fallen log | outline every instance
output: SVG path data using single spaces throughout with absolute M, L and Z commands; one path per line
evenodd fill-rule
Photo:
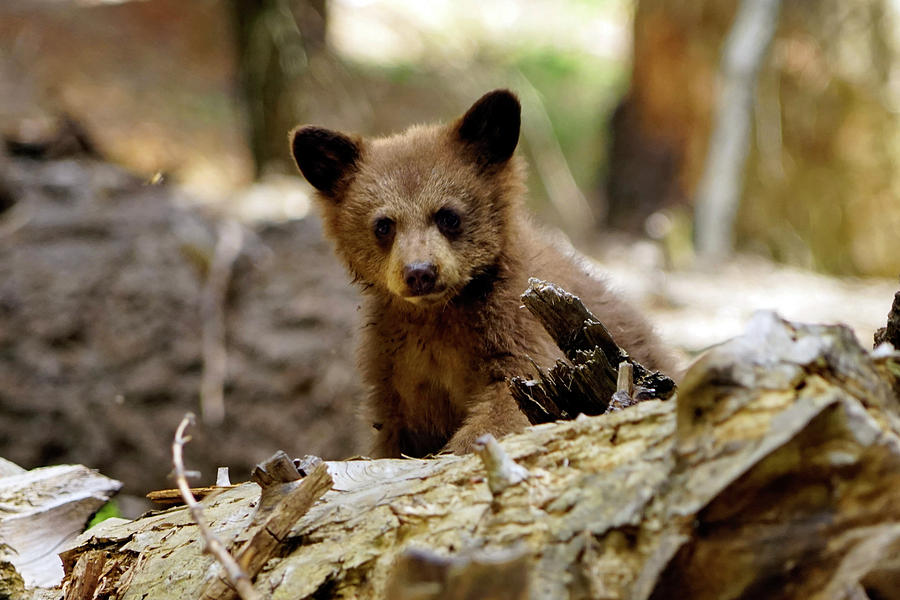
M 900 403 L 891 374 L 900 373 L 900 354 L 888 348 L 870 355 L 845 327 L 790 324 L 767 312 L 753 318 L 744 335 L 710 351 L 687 371 L 675 401 L 649 400 L 610 414 L 535 426 L 478 455 L 396 460 L 363 460 L 326 463 L 335 485 L 289 530 L 278 555 L 269 560 L 255 578 L 254 589 L 264 598 L 471 598 L 487 592 L 496 598 L 888 598 L 895 597 L 900 572 L 900 442 Z M 129 522 L 100 523 L 63 553 L 66 598 L 141 598 L 146 600 L 196 597 L 221 570 L 207 553 L 187 509 L 179 506 Z M 248 482 L 202 500 L 207 521 L 216 534 L 236 548 L 251 540 L 260 487 Z

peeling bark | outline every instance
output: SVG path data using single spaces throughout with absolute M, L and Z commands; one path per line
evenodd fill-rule
M 102 507 L 121 486 L 120 482 L 105 477 L 81 465 L 60 465 L 27 471 L 8 461 L 0 461 L 0 558 L 0 598 L 23 598 L 27 589 L 48 588 L 58 584 L 63 575 L 62 563 L 57 555 L 60 546 L 73 540 L 82 531 L 93 514 Z

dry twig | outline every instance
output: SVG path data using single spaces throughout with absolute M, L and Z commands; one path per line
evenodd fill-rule
M 212 531 L 206 522 L 201 505 L 194 498 L 189 487 L 183 461 L 183 446 L 190 440 L 189 436 L 185 437 L 184 433 L 187 427 L 195 421 L 194 414 L 188 413 L 182 420 L 177 429 L 172 446 L 174 471 L 178 487 L 185 502 L 188 507 L 204 541 L 204 549 L 213 555 L 224 571 L 230 583 L 243 600 L 261 600 L 261 596 L 253 589 L 250 579 L 227 550 L 224 544 Z
M 333 481 L 324 462 L 320 462 L 300 483 L 296 481 L 300 476 L 299 471 L 285 454 L 279 451 L 268 461 L 254 469 L 254 481 L 262 487 L 262 492 L 253 521 L 255 528 L 253 535 L 237 552 L 237 563 L 244 572 L 254 578 L 266 563 L 278 554 L 291 530 L 300 518 L 307 513 L 314 503 L 332 487 Z M 234 592 L 223 578 L 219 577 L 209 581 L 200 596 L 201 600 L 231 600 Z

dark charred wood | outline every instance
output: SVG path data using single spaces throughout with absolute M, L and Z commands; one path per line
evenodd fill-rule
M 603 414 L 609 410 L 610 402 L 617 389 L 617 370 L 614 366 L 624 362 L 633 365 L 634 400 L 667 399 L 675 392 L 675 384 L 670 378 L 658 372 L 649 370 L 634 360 L 617 344 L 608 330 L 584 305 L 579 298 L 550 283 L 532 279 L 530 287 L 522 297 L 524 305 L 542 324 L 569 360 L 559 360 L 549 371 L 537 367 L 537 380 L 531 380 L 520 377 L 511 377 L 509 384 L 512 394 L 532 424 L 576 418 L 579 414 L 594 415 Z M 631 404 L 620 399 L 616 405 L 619 409 Z
M 874 344 L 876 347 L 881 344 L 886 342 L 892 344 L 896 349 L 900 349 L 900 290 L 895 294 L 889 314 L 886 327 L 880 328 L 874 333 Z

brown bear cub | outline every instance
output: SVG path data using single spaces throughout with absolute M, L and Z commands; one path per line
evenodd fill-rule
M 520 104 L 511 91 L 499 90 L 486 94 L 461 118 L 449 125 L 415 126 L 400 135 L 368 140 L 313 126 L 298 127 L 291 134 L 292 153 L 301 172 L 317 190 L 326 232 L 355 280 L 363 285 L 366 315 L 359 354 L 364 380 L 370 388 L 370 409 L 377 435 L 377 456 L 421 456 L 445 450 L 461 453 L 470 451 L 476 438 L 487 432 L 497 437 L 522 430 L 529 424 L 508 390 L 506 377 L 533 372 L 531 361 L 548 367 L 562 355 L 538 322 L 522 307 L 520 297 L 532 276 L 551 281 L 579 296 L 630 354 L 650 368 L 667 369 L 670 363 L 643 318 L 586 272 L 575 259 L 562 253 L 530 223 L 523 207 L 524 167 L 514 154 L 520 131 Z

